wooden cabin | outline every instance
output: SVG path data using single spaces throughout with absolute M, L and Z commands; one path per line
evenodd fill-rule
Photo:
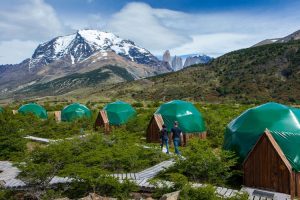
M 151 119 L 146 132 L 147 132 L 146 136 L 147 142 L 160 142 L 160 131 L 162 130 L 162 126 L 164 123 L 162 116 L 159 114 L 154 114 Z
M 105 110 L 102 110 L 98 113 L 94 126 L 95 131 L 100 127 L 104 128 L 105 133 L 107 133 L 107 135 L 110 131 L 110 127 L 108 118 L 107 114 Z
M 159 114 L 154 114 L 150 121 L 150 122 L 146 131 L 146 136 L 147 142 L 158 143 L 160 142 L 160 131 L 162 130 L 162 126 L 164 123 L 164 121 L 161 115 Z M 205 139 L 206 137 L 206 131 L 202 133 L 191 133 L 183 134 L 183 137 L 182 146 L 184 146 L 187 144 L 188 140 L 195 137 L 199 137 L 201 139 Z M 169 140 L 170 145 L 171 143 L 171 135 L 170 133 Z
M 290 163 L 275 140 L 270 132 L 267 129 L 260 138 L 252 150 L 248 155 L 243 164 L 244 180 L 244 185 L 248 187 L 258 188 L 276 192 L 290 194 L 292 199 L 296 196 L 300 196 L 300 173 L 294 172 L 292 167 Z

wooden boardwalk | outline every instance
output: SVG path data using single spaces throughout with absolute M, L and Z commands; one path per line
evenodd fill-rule
M 92 135 L 90 134 L 86 134 L 84 135 L 80 135 L 72 137 L 61 139 L 51 139 L 38 137 L 27 135 L 29 136 L 23 137 L 26 139 L 37 142 L 44 143 L 48 143 L 61 142 L 65 140 L 79 139 L 82 138 L 89 136 L 87 135 Z
M 175 163 L 173 159 L 164 161 L 154 166 L 137 173 L 112 174 L 112 176 L 116 178 L 121 182 L 127 179 L 127 180 L 132 181 L 138 185 L 141 190 L 150 192 L 154 190 L 156 186 L 151 183 L 150 180 L 155 177 L 158 173 L 167 168 L 171 166 Z M 245 192 L 249 194 L 249 200 L 291 200 L 290 195 L 262 190 L 251 188 L 243 187 L 240 191 L 227 188 L 223 187 L 216 187 L 216 193 L 223 197 L 230 197 L 234 196 L 238 193 Z M 13 189 L 23 188 L 27 186 L 23 181 L 17 178 L 20 172 L 20 170 L 12 165 L 12 163 L 8 161 L 0 161 L 0 182 L 4 188 Z M 60 183 L 68 183 L 73 180 L 69 178 L 58 177 L 54 177 L 49 184 L 54 185 Z M 163 185 L 172 186 L 172 182 L 165 181 L 161 181 L 157 186 L 162 187 Z M 204 187 L 205 184 L 194 183 L 196 184 L 191 184 L 195 187 Z
M 2 185 L 4 188 L 13 189 L 23 188 L 26 187 L 26 184 L 21 180 L 16 177 L 19 175 L 20 171 L 17 167 L 14 167 L 12 163 L 8 161 L 0 161 L 0 172 L 1 170 L 0 177 L 0 181 Z M 55 177 L 50 181 L 50 185 L 54 185 L 60 183 L 68 183 L 72 181 L 72 179 L 68 178 L 59 177 Z
M 244 187 L 241 190 L 241 192 L 245 192 L 249 194 L 249 200 L 291 200 L 291 199 L 290 195 L 286 194 L 269 191 L 254 188 Z

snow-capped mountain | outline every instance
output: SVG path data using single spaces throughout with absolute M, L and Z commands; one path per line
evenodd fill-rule
M 70 62 L 71 64 L 75 64 L 82 61 L 90 56 L 96 52 L 106 52 L 111 51 L 131 61 L 135 62 L 139 64 L 144 64 L 152 66 L 162 65 L 161 64 L 158 59 L 154 56 L 147 50 L 138 46 L 133 42 L 129 40 L 125 40 L 117 36 L 112 33 L 104 32 L 96 30 L 80 30 L 75 33 L 70 35 L 57 37 L 49 41 L 39 45 L 35 51 L 30 61 L 29 66 L 30 68 L 41 67 L 49 64 L 55 61 L 60 60 L 64 60 Z
M 14 65 L 0 65 L 0 95 L 10 93 L 17 93 L 22 90 L 29 92 L 33 87 L 37 93 L 40 90 L 48 90 L 52 89 L 54 94 L 70 91 L 75 88 L 88 87 L 101 84 L 110 84 L 139 79 L 171 71 L 170 66 L 160 60 L 154 56 L 147 50 L 138 46 L 132 41 L 123 39 L 111 33 L 94 30 L 80 30 L 73 34 L 65 36 L 60 36 L 39 45 L 34 52 L 31 58 L 26 59 L 22 63 Z

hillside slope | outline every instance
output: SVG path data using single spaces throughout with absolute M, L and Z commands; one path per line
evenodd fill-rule
M 128 97 L 138 99 L 160 100 L 165 99 L 189 98 L 194 100 L 215 101 L 235 101 L 242 102 L 285 101 L 296 102 L 300 101 L 300 41 L 293 41 L 288 43 L 272 44 L 235 51 L 218 58 L 208 65 L 197 65 L 178 72 L 170 73 L 146 79 L 135 81 L 125 84 L 118 84 L 106 89 L 106 94 L 115 97 Z
M 286 43 L 272 44 L 235 51 L 227 54 L 216 59 L 208 65 L 194 65 L 183 70 L 134 81 L 126 76 L 125 80 L 130 82 L 98 86 L 97 80 L 91 84 L 86 84 L 87 87 L 78 89 L 64 95 L 64 98 L 68 96 L 88 99 L 104 97 L 117 98 L 126 98 L 140 100 L 158 100 L 187 99 L 214 102 L 231 101 L 244 103 L 274 101 L 283 102 L 300 103 L 300 41 L 293 41 Z M 40 95 L 37 88 L 28 87 L 23 94 Z M 45 94 L 42 96 L 62 94 L 58 91 L 54 92 Z M 54 82 L 48 84 L 56 84 Z

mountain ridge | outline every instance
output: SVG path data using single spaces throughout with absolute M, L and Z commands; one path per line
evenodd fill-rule
M 300 30 L 298 30 L 294 32 L 293 33 L 288 35 L 281 38 L 266 39 L 254 45 L 253 46 L 253 47 L 260 46 L 268 44 L 279 43 L 284 43 L 295 40 L 299 40 L 300 38 Z
M 137 79 L 171 71 L 170 68 L 160 61 L 147 50 L 138 46 L 132 41 L 123 39 L 111 33 L 87 29 L 89 30 L 80 30 L 75 33 L 65 36 L 56 37 L 39 45 L 34 52 L 31 58 L 25 60 L 19 64 L 13 65 L 0 65 L 0 94 L 4 95 L 11 92 L 15 92 L 28 86 L 55 80 L 56 78 L 60 78 L 71 75 L 73 73 L 80 73 L 89 70 L 96 70 L 106 65 L 124 67 L 132 76 L 132 78 Z M 125 80 L 117 79 L 119 81 L 127 81 Z

